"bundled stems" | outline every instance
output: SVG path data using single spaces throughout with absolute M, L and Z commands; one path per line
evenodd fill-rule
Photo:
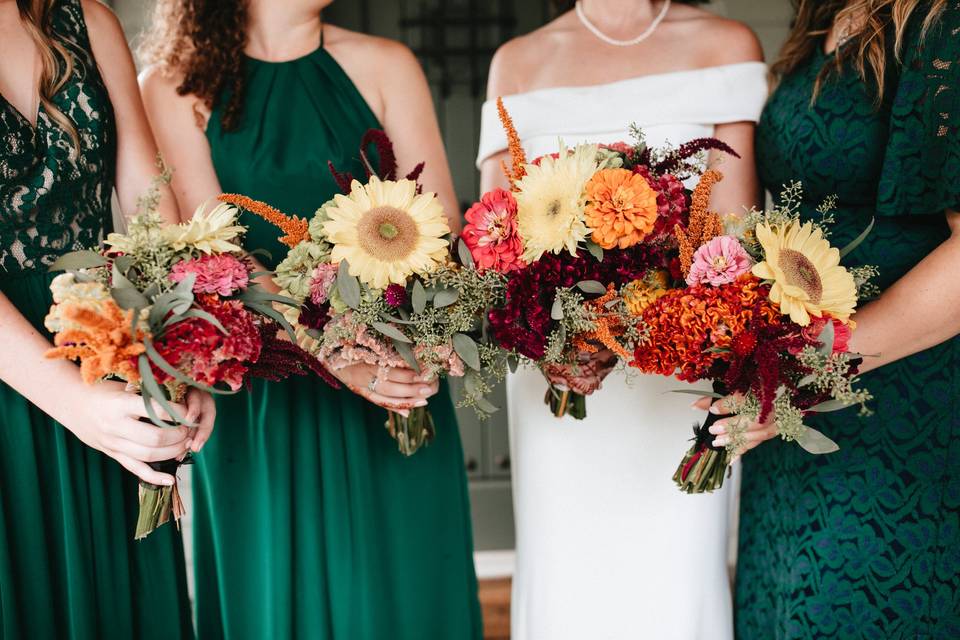
M 409 410 L 409 415 L 405 417 L 393 411 L 389 411 L 385 427 L 398 444 L 398 449 L 404 456 L 410 456 L 417 452 L 420 447 L 430 443 L 436 434 L 435 425 L 432 415 L 427 407 L 414 407 Z
M 569 415 L 575 419 L 580 420 L 586 418 L 586 396 L 567 389 L 562 389 L 550 384 L 546 393 L 545 402 L 549 407 L 555 417 L 560 418 L 565 415 Z
M 139 511 L 135 534 L 135 539 L 139 540 L 144 538 L 162 525 L 170 521 L 171 517 L 174 521 L 178 521 L 185 512 L 179 492 L 176 477 L 178 469 L 182 464 L 191 464 L 193 459 L 189 456 L 182 461 L 173 459 L 157 462 L 147 463 L 156 471 L 172 475 L 174 479 L 174 484 L 169 486 L 152 484 L 141 480 L 139 486 Z
M 684 456 L 673 477 L 674 481 L 683 492 L 690 494 L 710 493 L 722 487 L 724 480 L 729 474 L 730 454 L 725 447 L 714 447 L 711 443 L 712 437 L 708 430 L 717 420 L 726 417 L 710 413 L 702 425 L 694 426 L 694 443 Z

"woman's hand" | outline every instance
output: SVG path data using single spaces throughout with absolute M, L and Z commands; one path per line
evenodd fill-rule
M 734 398 L 740 398 L 740 393 L 713 401 L 708 397 L 701 398 L 694 403 L 695 407 L 717 415 L 724 415 L 728 416 L 718 421 L 709 427 L 709 432 L 717 437 L 713 441 L 713 446 L 720 447 L 728 445 L 731 441 L 731 432 L 733 425 L 737 425 L 737 431 L 743 430 L 742 439 L 743 445 L 735 452 L 735 456 L 740 456 L 765 441 L 777 436 L 777 429 L 772 415 L 763 422 L 750 421 L 746 418 L 731 413 L 729 399 Z
M 198 425 L 192 431 L 190 449 L 194 452 L 199 452 L 212 433 L 216 414 L 216 407 L 213 397 L 208 393 L 191 387 L 187 392 L 185 421 Z
M 562 390 L 568 389 L 580 395 L 589 395 L 600 388 L 603 381 L 616 366 L 617 358 L 610 350 L 605 349 L 592 354 L 582 353 L 578 355 L 577 363 L 570 365 L 553 364 L 545 366 L 542 371 L 552 386 Z
M 331 373 L 352 391 L 376 405 L 407 417 L 411 408 L 427 406 L 427 398 L 437 394 L 440 382 L 435 378 L 427 382 L 423 376 L 408 368 L 379 367 L 367 364 L 355 364 L 336 370 L 331 369 Z
M 125 390 L 125 384 L 118 382 L 103 382 L 92 387 L 84 385 L 77 380 L 78 389 L 67 416 L 58 420 L 85 444 L 117 460 L 122 466 L 145 482 L 158 485 L 172 485 L 175 480 L 174 476 L 155 471 L 146 463 L 181 458 L 192 446 L 191 429 L 184 426 L 161 428 L 139 419 L 148 417 L 142 397 Z M 204 411 L 203 400 L 194 396 L 192 409 L 176 403 L 170 403 L 180 416 L 188 418 L 192 415 L 203 420 L 196 432 L 205 440 L 209 435 L 210 427 L 205 426 L 208 419 L 212 421 L 213 411 Z M 163 420 L 169 420 L 170 416 L 155 403 L 156 414 Z

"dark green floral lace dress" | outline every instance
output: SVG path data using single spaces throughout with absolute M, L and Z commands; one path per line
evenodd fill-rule
M 813 457 L 795 445 L 771 440 L 744 457 L 736 605 L 737 636 L 744 640 L 836 638 L 960 638 L 960 339 L 955 339 L 867 374 L 862 383 L 875 394 L 873 417 L 858 418 L 853 409 L 821 416 L 813 424 L 841 445 L 838 453 Z M 841 246 L 857 235 L 876 216 L 876 229 L 850 257 L 854 263 L 878 265 L 882 288 L 897 280 L 948 237 L 944 209 L 960 209 L 960 2 L 953 0 L 919 48 L 919 19 L 908 30 L 902 66 L 890 60 L 885 99 L 877 110 L 872 94 L 851 70 L 827 84 L 811 108 L 812 83 L 828 56 L 820 52 L 782 82 L 766 108 L 757 132 L 757 154 L 762 183 L 775 195 L 785 181 L 803 180 L 807 214 L 815 217 L 814 206 L 831 193 L 840 196 L 834 243 Z
M 138 544 L 132 541 L 137 513 L 137 482 L 118 463 L 86 446 L 7 385 L 0 382 L 0 639 L 126 640 L 132 638 L 180 639 L 192 636 L 181 542 L 175 527 L 168 526 Z M 68 136 L 41 107 L 35 127 L 0 95 L 0 290 L 40 332 L 51 302 L 48 265 L 66 251 L 95 247 L 108 229 L 116 158 L 116 133 L 112 106 L 91 52 L 79 0 L 61 0 L 53 6 L 52 25 L 74 56 L 75 71 L 52 101 L 75 125 L 82 145 L 78 153 Z

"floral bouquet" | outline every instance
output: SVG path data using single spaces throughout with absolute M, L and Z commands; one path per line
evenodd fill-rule
M 860 405 L 862 413 L 871 397 L 867 391 L 855 388 L 860 357 L 848 351 L 847 344 L 854 323 L 850 319 L 859 300 L 873 293 L 870 281 L 877 271 L 869 266 L 847 269 L 840 260 L 865 238 L 870 229 L 841 251 L 831 246 L 828 238 L 833 204 L 829 201 L 819 208 L 822 220 L 801 222 L 799 212 L 801 192 L 799 183 L 787 187 L 781 197 L 782 205 L 767 212 L 751 211 L 744 219 L 731 219 L 725 226 L 717 214 L 707 210 L 710 180 L 703 180 L 695 195 L 688 227 L 676 229 L 685 287 L 660 292 L 654 300 L 639 310 L 638 340 L 631 365 L 646 373 L 669 375 L 688 382 L 707 380 L 714 382 L 714 397 L 736 393 L 728 443 L 724 448 L 713 447 L 707 429 L 719 417 L 712 414 L 704 424 L 695 428 L 695 441 L 678 468 L 673 480 L 687 493 L 709 492 L 722 486 L 730 458 L 742 447 L 745 428 L 752 421 L 774 420 L 778 434 L 815 454 L 834 452 L 838 447 L 828 437 L 804 424 L 804 415 Z
M 156 414 L 154 400 L 174 422 L 190 426 L 170 403 L 182 401 L 189 386 L 217 394 L 237 392 L 252 376 L 274 380 L 309 370 L 323 372 L 316 361 L 277 334 L 286 321 L 271 305 L 293 302 L 263 291 L 252 280 L 255 275 L 238 242 L 246 229 L 236 224 L 236 208 L 222 204 L 208 211 L 199 210 L 189 223 L 163 226 L 154 205 L 131 221 L 128 234 L 110 233 L 104 250 L 74 252 L 61 257 L 50 269 L 66 271 L 51 282 L 54 303 L 44 323 L 53 334 L 55 346 L 46 356 L 79 361 L 82 379 L 90 385 L 106 378 L 122 379 L 142 395 L 150 421 L 161 427 L 172 426 Z M 135 537 L 141 539 L 172 518 L 176 521 L 184 513 L 177 486 L 158 486 L 140 481 L 140 508 Z M 150 463 L 155 470 L 176 476 L 177 469 L 187 459 Z
M 545 401 L 556 416 L 586 417 L 585 397 L 599 386 L 598 368 L 611 367 L 617 358 L 632 359 L 633 320 L 626 307 L 637 308 L 679 278 L 679 249 L 673 228 L 686 225 L 691 198 L 682 181 L 702 172 L 701 152 L 714 148 L 735 155 L 734 151 L 716 139 L 697 139 L 675 150 L 648 148 L 640 131 L 633 128 L 634 144 L 560 146 L 559 152 L 527 162 L 510 116 L 498 100 L 499 113 L 508 138 L 512 167 L 504 166 L 511 190 L 496 189 L 486 194 L 468 212 L 463 237 L 479 270 L 500 272 L 506 280 L 505 297 L 488 314 L 492 338 L 509 354 L 512 369 L 520 357 L 538 365 L 549 381 Z
M 323 204 L 309 222 L 285 215 L 266 204 L 233 194 L 220 197 L 275 223 L 288 234 L 282 239 L 292 250 L 277 267 L 275 279 L 283 294 L 299 304 L 285 313 L 294 328 L 298 344 L 335 371 L 359 363 L 378 365 L 383 372 L 374 379 L 370 391 L 388 367 L 408 367 L 429 377 L 442 376 L 464 377 L 465 396 L 461 404 L 471 406 L 484 415 L 497 410 L 484 396 L 490 391 L 500 352 L 486 340 L 482 313 L 502 291 L 502 278 L 470 268 L 468 251 L 459 251 L 467 265 L 457 263 L 451 254 L 450 229 L 440 202 L 434 193 L 423 193 L 417 181 L 422 163 L 404 179 L 398 179 L 391 142 L 382 131 L 369 130 L 362 140 L 360 155 L 367 167 L 366 184 L 330 168 L 344 193 Z M 427 407 L 408 407 L 408 416 L 390 410 L 385 426 L 404 455 L 411 455 L 435 436 L 435 425 Z M 380 176 L 375 173 L 364 149 L 375 143 L 380 161 Z

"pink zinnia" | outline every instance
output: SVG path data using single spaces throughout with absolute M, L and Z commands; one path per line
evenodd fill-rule
M 480 201 L 472 206 L 465 214 L 467 222 L 463 232 L 463 238 L 480 270 L 492 269 L 502 273 L 506 273 L 521 267 L 522 243 L 517 232 L 517 204 L 512 194 L 502 189 L 495 189 L 483 195 Z
M 737 240 L 730 236 L 717 236 L 699 248 L 694 254 L 691 269 L 686 279 L 687 285 L 704 284 L 719 286 L 731 283 L 751 268 L 752 264 L 750 257 Z
M 328 263 L 321 263 L 315 269 L 312 275 L 310 286 L 310 297 L 313 303 L 319 306 L 324 304 L 328 301 L 329 295 L 337 276 L 338 268 L 338 264 Z
M 190 273 L 197 274 L 193 289 L 194 293 L 218 294 L 222 296 L 228 296 L 245 287 L 249 284 L 249 272 L 247 267 L 241 260 L 231 255 L 206 255 L 201 258 L 181 261 L 171 268 L 170 279 L 175 282 L 179 282 L 186 278 Z

